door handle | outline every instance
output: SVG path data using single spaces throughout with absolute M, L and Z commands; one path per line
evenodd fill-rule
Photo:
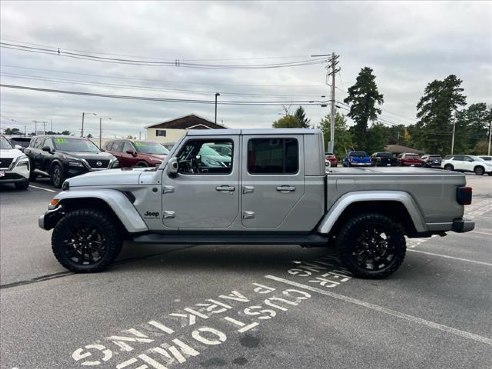
M 282 185 L 284 186 L 280 186 L 276 187 L 276 190 L 280 192 L 294 192 L 296 188 L 294 186 Z
M 252 193 L 254 192 L 254 186 L 244 186 L 243 189 L 243 194 Z
M 221 186 L 217 186 L 216 189 L 217 191 L 222 192 L 231 192 L 235 191 L 235 187 L 233 186 L 223 185 Z

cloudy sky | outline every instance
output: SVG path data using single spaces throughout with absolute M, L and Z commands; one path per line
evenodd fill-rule
M 219 92 L 217 121 L 231 128 L 267 128 L 287 110 L 294 112 L 299 105 L 303 106 L 311 123 L 316 124 L 330 111 L 319 102 L 329 98 L 330 88 L 326 83 L 326 63 L 310 55 L 337 53 L 341 70 L 336 76 L 336 100 L 342 102 L 361 69 L 366 66 L 373 69 L 380 93 L 384 94 L 381 119 L 384 124 L 415 124 L 416 105 L 428 83 L 455 73 L 462 81 L 468 104 L 480 102 L 492 103 L 492 2 L 443 2 L 364 1 L 326 2 L 272 2 L 232 1 L 228 2 L 64 1 L 2 1 L 1 5 L 1 128 L 12 127 L 34 131 L 34 120 L 52 123 L 54 131 L 65 129 L 80 135 L 82 111 L 96 114 L 86 116 L 84 133 L 98 136 L 99 118 L 103 117 L 104 137 L 135 135 L 144 137 L 145 126 L 192 114 L 214 121 L 214 95 Z M 31 88 L 75 92 L 75 95 L 33 90 Z M 79 93 L 131 97 L 127 99 L 85 95 Z M 341 113 L 346 113 L 345 106 L 339 103 Z M 20 89 L 5 86 L 22 86 L 30 89 Z

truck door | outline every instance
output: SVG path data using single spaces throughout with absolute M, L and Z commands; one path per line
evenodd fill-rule
M 168 228 L 193 230 L 198 229 L 202 230 L 227 229 L 239 215 L 239 163 L 239 140 L 238 136 L 222 138 L 216 136 L 209 138 L 190 136 L 181 146 L 176 155 L 178 162 L 178 173 L 175 178 L 171 178 L 164 172 L 162 181 L 163 187 L 162 194 L 163 223 Z M 219 153 L 212 148 L 214 144 L 229 147 L 229 154 Z
M 305 191 L 303 143 L 304 139 L 302 135 L 291 137 L 283 135 L 279 137 L 271 136 L 255 136 L 243 135 L 242 149 L 244 161 L 242 173 L 241 192 L 241 207 L 242 225 L 247 228 L 270 229 L 281 229 L 287 218 L 303 217 L 302 212 L 290 213 L 303 196 Z

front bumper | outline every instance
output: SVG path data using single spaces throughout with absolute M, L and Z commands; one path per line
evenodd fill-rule
M 54 209 L 46 211 L 44 215 L 41 215 L 38 219 L 38 223 L 39 227 L 45 230 L 49 230 L 53 229 L 58 222 L 64 215 L 62 206 L 58 206 Z
M 452 231 L 459 233 L 462 233 L 471 231 L 475 228 L 475 224 L 473 221 L 466 219 L 455 219 L 452 224 Z

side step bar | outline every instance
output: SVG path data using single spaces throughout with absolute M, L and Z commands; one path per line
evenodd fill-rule
M 284 245 L 288 244 L 292 245 L 315 246 L 327 246 L 329 237 L 317 234 L 296 235 L 254 234 L 247 234 L 243 233 L 239 234 L 181 234 L 150 233 L 133 237 L 133 241 L 137 243 L 166 244 L 200 244 L 204 245 L 247 244 L 275 244 Z

